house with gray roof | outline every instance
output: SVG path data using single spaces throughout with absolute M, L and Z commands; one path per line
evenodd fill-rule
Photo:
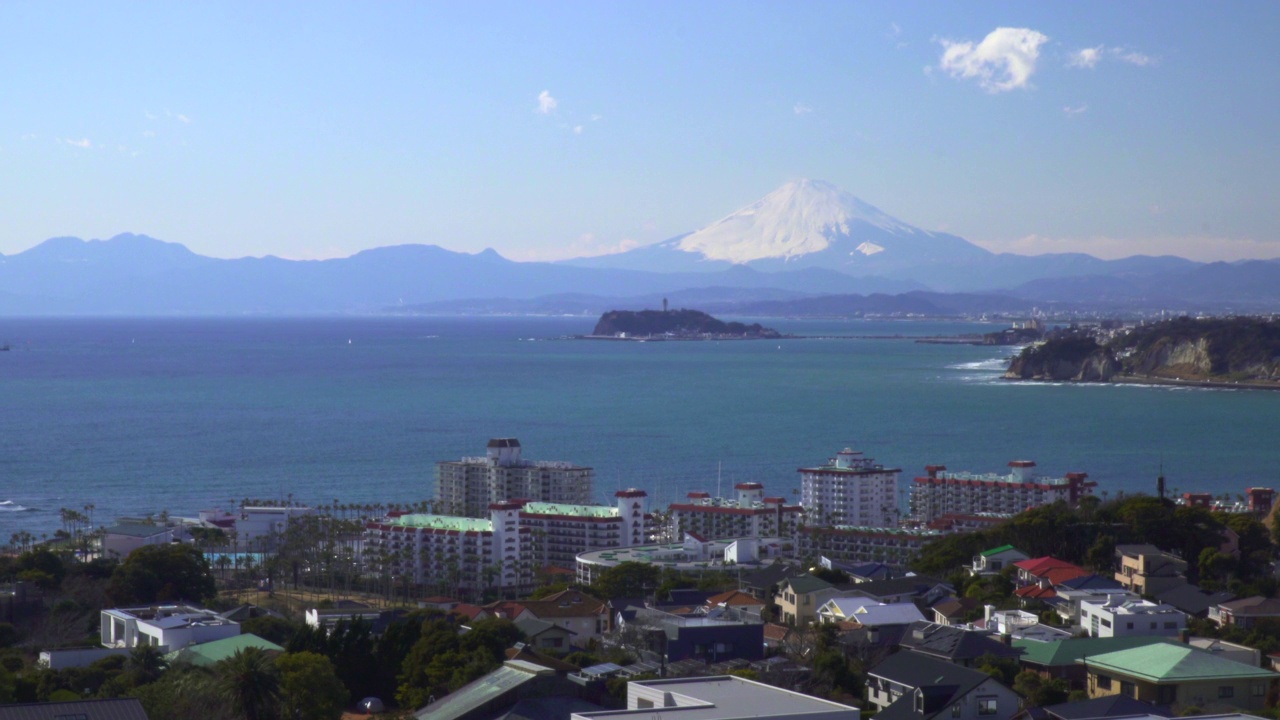
M 929 720 L 940 717 L 958 720 L 1008 720 L 1019 710 L 1019 695 L 986 673 L 912 651 L 904 650 L 886 659 L 867 672 L 867 701 L 876 708 L 876 720 Z
M 634 681 L 627 683 L 627 709 L 572 714 L 571 720 L 629 720 L 637 717 L 646 720 L 736 720 L 746 718 L 758 720 L 859 720 L 860 714 L 857 708 L 734 676 L 712 676 Z
M 912 624 L 900 642 L 901 648 L 967 667 L 975 667 L 983 656 L 989 654 L 999 658 L 1016 659 L 1022 655 L 1022 651 L 994 638 L 987 633 L 959 627 L 944 626 L 925 621 Z
M 134 523 L 121 523 L 103 530 L 101 542 L 102 553 L 104 557 L 122 560 L 135 550 L 150 545 L 161 545 L 171 543 L 175 540 L 173 528 L 150 524 Z

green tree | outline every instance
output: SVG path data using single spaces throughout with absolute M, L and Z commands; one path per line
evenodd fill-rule
M 285 618 L 267 615 L 247 619 L 241 622 L 241 633 L 250 633 L 284 646 L 302 626 Z
M 1059 678 L 1047 680 L 1034 671 L 1026 670 L 1017 674 L 1012 687 L 1027 700 L 1026 707 L 1043 707 L 1067 702 L 1069 691 L 1069 687 L 1065 681 Z
M 216 595 L 216 585 L 207 560 L 195 547 L 188 545 L 167 544 L 142 547 L 134 551 L 113 571 L 107 590 L 108 601 L 115 605 L 141 604 L 174 600 L 206 601 Z
M 275 661 L 279 676 L 281 718 L 304 720 L 339 720 L 350 695 L 339 680 L 329 659 L 322 655 L 310 652 L 282 654 Z
M 275 717 L 280 691 L 279 674 L 270 656 L 260 648 L 250 647 L 237 651 L 233 656 L 219 662 L 216 666 L 219 687 L 225 698 L 236 711 L 247 720 L 267 720 Z
M 593 588 L 606 598 L 627 597 L 643 597 L 658 589 L 662 581 L 661 571 L 657 566 L 647 563 L 628 561 L 602 571 L 593 584 Z

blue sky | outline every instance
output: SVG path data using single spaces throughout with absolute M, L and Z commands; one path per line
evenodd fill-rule
M 827 179 L 909 224 L 956 233 L 991 249 L 1033 253 L 1079 250 L 1105 257 L 1168 253 L 1206 260 L 1280 256 L 1280 3 L 593 2 L 571 3 L 93 3 L 7 2 L 0 6 L 0 190 L 6 200 L 0 254 L 20 252 L 51 236 L 107 237 L 125 231 L 150 234 L 217 257 L 272 254 L 296 259 L 344 256 L 368 247 L 413 242 L 472 252 L 489 247 L 516 259 L 552 259 L 653 242 L 703 226 L 797 177 Z

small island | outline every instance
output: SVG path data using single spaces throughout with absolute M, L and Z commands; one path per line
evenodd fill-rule
M 625 340 L 636 341 L 779 339 L 785 337 L 774 329 L 764 327 L 757 323 L 751 324 L 723 321 L 701 311 L 688 309 L 634 311 L 614 310 L 602 314 L 591 335 L 581 336 L 586 339 Z
M 1182 318 L 1130 328 L 1102 342 L 1092 335 L 1064 335 L 1026 348 L 1012 360 L 1003 378 L 1013 380 L 1091 382 L 1113 382 L 1280 389 L 1280 320 L 1248 317 L 1218 318 Z

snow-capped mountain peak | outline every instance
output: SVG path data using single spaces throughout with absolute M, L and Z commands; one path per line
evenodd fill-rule
M 864 223 L 893 234 L 916 234 L 919 230 L 896 219 L 827 182 L 804 179 L 788 183 L 759 200 L 679 240 L 677 248 L 686 252 L 698 253 L 708 260 L 722 260 L 740 264 L 768 258 L 785 260 L 825 250 L 837 236 L 850 236 L 853 225 Z M 872 242 L 856 248 L 866 256 L 882 252 L 885 248 Z

